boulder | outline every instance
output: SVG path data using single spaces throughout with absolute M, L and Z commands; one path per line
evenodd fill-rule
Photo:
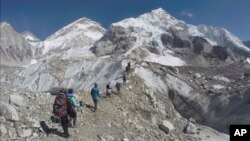
M 24 98 L 22 96 L 16 95 L 10 95 L 10 100 L 9 98 L 10 103 L 20 107 L 21 106 L 25 105 L 24 104 Z
M 126 137 L 121 140 L 123 141 L 128 141 L 130 140 Z
M 17 112 L 15 108 L 11 105 L 2 101 L 0 101 L 0 116 L 4 116 L 6 120 L 13 121 L 19 121 L 19 117 Z
M 16 132 L 14 128 L 9 128 L 8 133 L 10 139 L 16 139 L 17 137 Z
M 164 131 L 164 132 L 168 134 L 170 132 L 175 129 L 173 125 L 170 121 L 167 120 L 163 120 L 163 121 L 159 126 L 160 129 Z
M 191 122 L 187 122 L 189 123 L 187 124 L 185 129 L 185 133 L 190 134 L 195 134 L 196 133 L 196 129 L 195 125 Z
M 107 141 L 114 141 L 115 140 L 113 136 L 109 135 L 107 135 L 106 138 Z
M 18 136 L 21 137 L 28 137 L 32 135 L 32 130 L 30 129 L 25 129 L 17 128 L 16 131 Z
M 7 132 L 7 130 L 4 125 L 1 124 L 0 127 L 0 136 L 4 136 Z
M 197 78 L 201 78 L 201 74 L 197 73 L 195 73 L 194 78 L 196 79 Z

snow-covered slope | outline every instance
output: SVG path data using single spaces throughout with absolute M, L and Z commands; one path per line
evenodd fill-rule
M 0 46 L 1 46 L 0 51 L 1 60 L 1 64 L 10 65 L 18 65 L 20 66 L 28 64 L 32 59 L 34 57 L 35 51 L 31 46 L 20 33 L 16 32 L 10 24 L 6 22 L 1 22 L 0 33 L 1 31 L 1 38 L 0 36 L 1 41 Z
M 66 26 L 56 32 L 48 37 L 44 42 L 44 45 L 43 54 L 49 53 L 51 51 L 59 51 L 66 50 L 74 48 L 81 48 L 91 47 L 95 41 L 99 40 L 103 35 L 105 31 L 105 29 L 99 24 L 93 21 L 86 18 L 81 18 Z

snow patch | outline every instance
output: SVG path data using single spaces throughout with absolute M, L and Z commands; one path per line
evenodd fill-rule
M 250 58 L 248 58 L 247 57 L 246 62 L 250 64 Z
M 135 69 L 135 74 L 143 80 L 145 81 L 143 82 L 155 92 L 159 91 L 160 92 L 164 94 L 168 94 L 168 90 L 166 85 L 165 84 L 160 78 L 160 77 L 155 74 L 151 71 L 142 67 L 139 67 Z M 155 83 L 156 82 L 158 83 Z
M 169 86 L 170 87 L 177 91 L 180 95 L 187 97 L 190 96 L 190 91 L 193 89 L 184 82 L 177 78 L 168 74 L 167 74 L 165 79 L 166 79 L 167 82 Z
M 162 55 L 157 55 L 153 53 L 149 53 L 149 54 L 144 60 L 144 61 L 158 63 L 162 65 L 169 66 L 183 66 L 187 64 L 184 61 L 177 57 L 175 57 L 167 53 L 168 54 Z

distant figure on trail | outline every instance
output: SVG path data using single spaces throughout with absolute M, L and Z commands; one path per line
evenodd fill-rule
M 131 69 L 131 65 L 129 61 L 126 67 L 126 72 L 128 75 Z
M 112 89 L 110 85 L 110 81 L 106 86 L 106 97 L 109 97 L 110 98 L 111 91 Z
M 125 72 L 123 75 L 123 84 L 126 84 L 127 77 Z
M 71 110 L 70 108 L 69 111 L 69 115 L 70 119 L 69 122 L 69 126 L 72 126 L 71 120 L 72 121 L 73 119 L 73 127 L 77 126 L 76 125 L 77 115 L 77 111 L 81 109 L 80 108 L 82 105 L 79 104 L 76 99 L 74 95 L 73 94 L 73 89 L 69 88 L 71 89 L 68 89 L 68 91 L 66 95 L 69 101 L 72 106 Z
M 117 92 L 119 95 L 120 91 L 121 85 L 120 82 L 119 84 L 117 80 L 115 87 L 117 88 Z
M 99 89 L 97 83 L 95 83 L 93 88 L 91 90 L 91 95 L 94 102 L 94 111 L 95 113 L 98 108 L 99 93 Z
M 61 89 L 59 93 L 56 97 L 53 105 L 53 111 L 54 115 L 60 118 L 60 120 L 64 133 L 65 134 L 63 134 L 65 138 L 68 138 L 70 136 L 68 130 L 68 122 L 69 124 L 68 115 L 68 109 L 72 108 L 71 107 L 71 105 L 65 95 L 66 94 L 65 90 Z

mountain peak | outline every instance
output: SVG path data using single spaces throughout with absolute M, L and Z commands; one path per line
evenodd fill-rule
M 57 38 L 60 36 L 64 35 L 70 32 L 71 32 L 75 31 L 74 32 L 78 31 L 77 32 L 84 31 L 88 30 L 91 27 L 96 27 L 99 31 L 104 32 L 105 30 L 100 24 L 85 17 L 78 19 L 71 23 L 58 30 L 58 31 L 48 37 L 46 40 L 49 40 Z
M 12 28 L 12 27 L 9 23 L 4 21 L 5 22 L 1 22 L 0 25 L 1 28 Z
M 39 39 L 32 33 L 28 31 L 24 31 L 22 34 L 24 38 L 28 41 L 34 41 L 32 42 L 36 41 L 40 41 L 40 39 Z
M 159 9 L 152 10 L 151 13 L 160 14 L 167 14 L 167 12 L 162 8 L 157 8 Z

